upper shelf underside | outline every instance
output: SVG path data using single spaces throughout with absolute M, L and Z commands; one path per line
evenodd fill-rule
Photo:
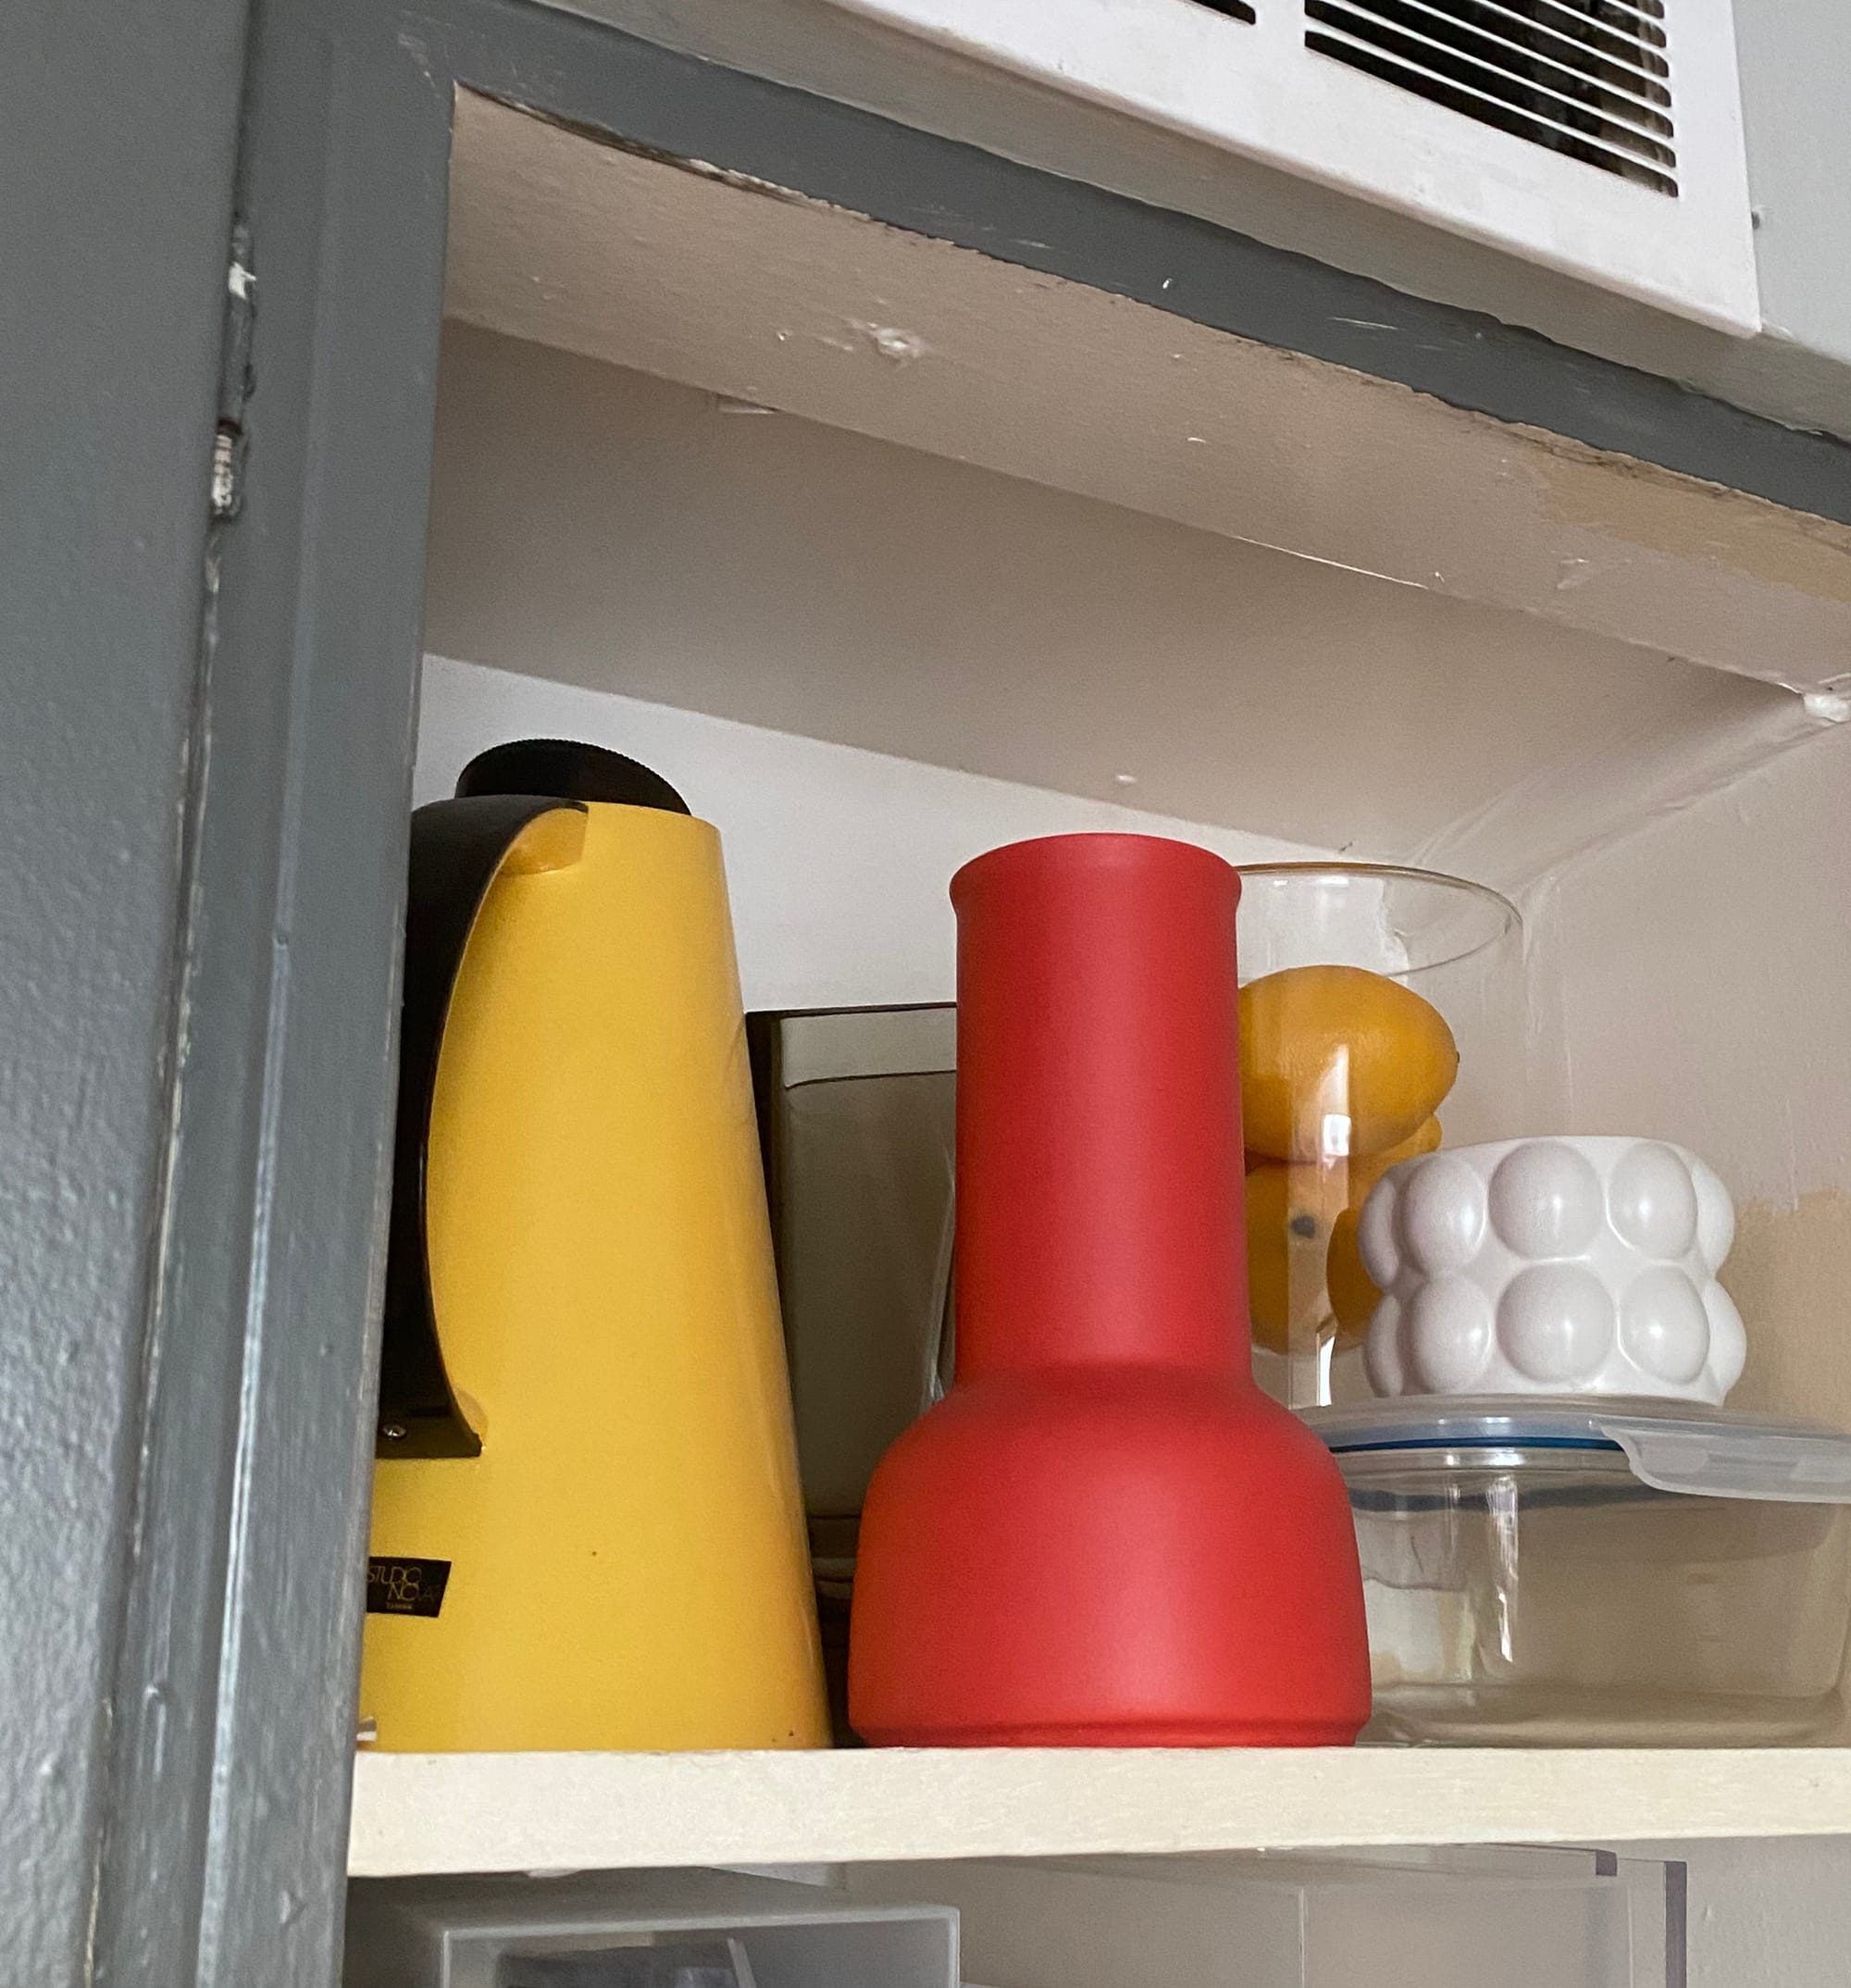
M 1450 406 L 1399 386 L 766 188 L 627 152 L 466 94 L 453 153 L 448 306 L 453 317 L 441 398 L 429 605 L 430 641 L 444 653 L 914 759 L 1365 855 L 1443 863 L 1513 888 L 1661 808 L 1680 804 L 1817 727 L 1793 689 L 1825 686 L 1851 666 L 1851 530 Z
M 463 320 L 1217 532 L 1458 598 L 1485 602 L 1780 683 L 1812 687 L 1851 673 L 1851 530 L 1668 471 L 1460 410 L 1385 379 L 1204 327 L 1165 311 L 721 173 L 636 155 L 467 94 L 457 105 L 446 309 Z
M 1535 618 L 1327 566 L 806 420 L 740 414 L 708 392 L 453 325 L 445 338 L 426 628 L 433 649 L 453 657 L 1056 791 L 1366 857 L 1441 862 L 1511 886 L 1600 835 L 1770 750 L 1807 727 L 1799 699 L 1767 686 Z

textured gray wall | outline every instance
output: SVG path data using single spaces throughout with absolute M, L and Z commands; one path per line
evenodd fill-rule
M 244 0 L 11 0 L 0 25 L 0 1976 L 46 1988 L 82 1980 L 101 1820 L 105 1704 L 129 1550 L 130 1463 L 161 1161 L 187 736 L 198 647 L 206 498 L 243 31 Z

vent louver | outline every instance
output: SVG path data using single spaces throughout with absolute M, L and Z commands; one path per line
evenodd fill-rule
M 1780 0 L 815 0 L 1068 95 L 1318 186 L 1301 204 L 1279 199 L 1280 242 L 1317 254 L 1329 230 L 1365 225 L 1328 202 L 1363 201 L 1557 273 L 1739 336 L 1763 327 L 1733 29 L 1738 4 L 1779 11 Z M 1252 204 L 1274 193 L 1202 169 L 1199 181 L 1201 216 L 1240 229 Z M 1422 255 L 1411 240 L 1383 242 L 1381 274 Z M 1851 0 L 1815 0 L 1813 10 L 1849 11 Z
M 1305 0 L 1307 48 L 1496 129 L 1671 195 L 1678 194 L 1671 80 L 1661 0 Z

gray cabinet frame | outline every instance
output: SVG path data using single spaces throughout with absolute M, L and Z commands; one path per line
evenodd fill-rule
M 161 0 L 128 37 L 115 7 L 32 1 L 53 57 L 37 94 L 118 120 L 94 145 L 117 193 L 152 159 L 168 175 L 165 202 L 106 202 L 106 240 L 145 315 L 137 333 L 111 280 L 66 267 L 49 232 L 27 240 L 13 266 L 58 277 L 31 311 L 0 315 L 0 342 L 32 411 L 23 448 L 0 454 L 9 519 L 55 499 L 68 526 L 102 485 L 155 535 L 127 559 L 120 534 L 7 530 L 4 583 L 10 727 L 1 738 L 0 1027 L 23 1194 L 0 1202 L 0 1263 L 13 1285 L 0 1407 L 19 1436 L 0 1531 L 8 1591 L 0 1650 L 15 1699 L 0 1708 L 0 1843 L 31 1882 L 0 1881 L 0 1949 L 19 1979 L 211 1988 L 329 1988 L 338 1964 L 389 1136 L 405 821 L 414 733 L 453 93 L 472 88 L 629 144 L 730 168 L 1000 257 L 1837 519 L 1851 522 L 1851 451 L 1638 373 L 1213 228 L 656 46 L 530 0 L 267 0 L 253 16 L 233 190 L 243 12 L 240 0 Z M 26 106 L 0 138 L 8 174 L 34 175 L 62 156 L 56 123 Z M 205 492 L 215 420 L 224 422 L 236 510 L 211 526 Z M 114 396 L 93 437 L 59 413 L 102 388 Z M 31 1192 L 34 1167 L 79 1205 L 62 1225 Z M 231 242 L 255 313 L 225 312 Z M 98 81 L 93 43 L 115 34 L 121 66 Z M 78 604 L 113 585 L 106 613 Z

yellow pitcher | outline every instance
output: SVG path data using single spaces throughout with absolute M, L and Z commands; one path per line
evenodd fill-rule
M 660 777 L 616 753 L 561 741 L 522 741 L 482 753 L 464 771 L 457 796 L 414 815 L 395 1175 L 360 1711 L 391 1750 L 661 1749 L 824 1746 L 827 1726 L 739 985 L 718 837 Z

